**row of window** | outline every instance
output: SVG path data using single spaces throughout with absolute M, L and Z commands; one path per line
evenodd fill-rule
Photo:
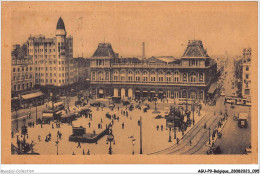
M 18 73 L 16 77 L 15 73 L 13 76 L 13 80 L 16 81 L 17 80 L 21 80 L 32 79 L 32 74 L 27 74 L 19 76 L 21 75 L 19 74 Z
M 43 58 L 43 57 L 43 55 L 35 55 L 36 60 L 38 58 Z M 48 58 L 48 55 L 45 55 L 44 57 L 47 58 Z M 52 55 L 49 55 L 49 58 L 52 58 Z M 53 55 L 53 58 L 56 58 L 56 55 Z M 60 59 L 60 54 L 59 57 Z
M 32 67 L 21 67 L 15 68 L 14 66 L 13 71 L 14 72 L 16 72 L 17 69 L 17 72 L 20 72 L 21 69 L 22 73 L 24 71 L 28 71 L 28 70 L 32 71 Z
M 24 90 L 32 87 L 32 82 L 29 83 L 19 84 L 13 86 L 14 91 Z
M 55 64 L 58 62 L 54 60 L 55 61 L 45 61 L 47 60 L 43 61 L 45 60 L 42 60 L 38 61 L 38 64 L 48 63 L 51 64 Z M 62 65 L 60 64 L 64 65 L 66 62 L 66 64 L 69 62 L 65 61 L 58 61 L 59 65 Z M 37 60 L 35 63 L 37 64 Z
M 113 80 L 116 81 L 120 80 L 121 81 L 133 81 L 134 78 L 135 80 L 136 81 L 144 81 L 144 82 L 149 81 L 149 78 L 148 73 L 143 73 L 142 77 L 142 79 L 140 74 L 138 71 L 135 75 L 135 78 L 132 73 L 133 72 L 129 72 L 127 78 L 125 73 L 120 74 L 120 77 L 118 73 L 114 73 L 113 76 Z M 179 72 L 175 72 L 172 78 L 171 74 L 166 74 L 166 78 L 163 73 L 158 73 L 158 81 L 161 82 L 165 82 L 163 81 L 169 82 L 173 82 L 171 81 L 178 82 L 180 81 L 180 76 Z M 99 71 L 96 78 L 96 72 L 92 72 L 91 78 L 94 82 L 96 80 L 100 81 L 109 80 L 109 72 L 106 72 L 104 78 L 104 73 Z M 193 72 L 190 75 L 190 82 L 203 82 L 204 80 L 204 78 L 203 73 L 199 73 L 199 78 L 197 77 L 197 73 Z M 151 71 L 150 80 L 151 82 L 155 82 L 157 78 L 155 73 L 152 73 Z M 183 76 L 182 81 L 184 82 L 188 82 L 188 73 L 183 73 Z
M 44 81 L 47 83 L 56 83 L 56 79 L 48 79 L 50 80 L 46 79 L 45 80 L 43 79 L 36 79 L 35 82 L 38 83 L 44 83 Z M 59 80 L 59 83 L 63 83 L 68 82 L 68 79 L 64 80 L 63 78 L 63 80 Z
M 68 73 L 59 73 L 59 77 L 63 77 L 68 76 Z M 35 76 L 38 77 L 44 76 L 44 73 L 35 73 Z M 52 73 L 54 74 L 50 73 L 49 75 L 51 78 L 53 74 L 54 77 L 56 77 L 56 73 Z M 48 77 L 48 73 L 46 73 L 45 76 Z
M 47 72 L 49 68 L 50 71 L 54 70 L 55 72 L 56 68 L 57 67 L 48 67 L 50 68 L 46 67 L 35 67 L 36 72 L 38 70 L 44 70 L 44 68 Z M 69 70 L 68 69 L 67 67 L 59 67 L 59 71 Z

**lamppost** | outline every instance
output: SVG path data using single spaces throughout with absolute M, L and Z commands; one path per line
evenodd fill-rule
M 107 136 L 107 144 L 109 141 L 110 145 L 109 150 L 109 154 L 112 155 L 112 148 L 111 143 L 114 139 L 114 135 L 112 133 L 112 127 L 110 124 L 109 129 L 109 134 Z
M 58 136 L 58 131 L 57 133 L 57 141 L 55 141 L 57 148 L 57 156 L 58 154 L 58 143 L 59 145 Z
M 135 139 L 133 139 L 132 142 L 133 147 L 133 151 L 132 153 L 134 156 L 134 151 Z
M 195 105 L 195 102 L 193 102 L 192 110 L 193 112 L 193 126 L 195 123 L 194 117 L 194 113 L 195 107 L 194 109 Z
M 157 97 L 155 97 L 154 100 L 155 106 L 155 110 L 151 113 L 159 113 L 161 112 L 157 110 Z
M 144 153 L 142 151 L 142 116 L 140 116 L 140 154 Z
M 37 126 L 37 102 L 36 104 L 36 122 L 35 122 Z
M 210 136 L 210 129 L 211 131 L 210 127 L 208 128 L 209 132 L 209 145 L 211 145 Z

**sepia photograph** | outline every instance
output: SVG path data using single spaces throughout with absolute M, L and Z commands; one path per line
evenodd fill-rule
M 169 164 L 210 163 L 257 163 L 258 147 L 258 78 L 258 2 L 229 2 L 224 2 L 2 2 L 2 140 L 2 163 L 84 163 L 85 159 L 89 163 L 163 163 Z

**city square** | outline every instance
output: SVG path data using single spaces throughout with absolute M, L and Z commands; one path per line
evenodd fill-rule
M 107 154 L 112 155 L 123 154 L 130 155 L 189 154 L 251 154 L 251 125 L 250 72 L 251 48 L 244 49 L 242 59 L 236 60 L 226 55 L 214 59 L 209 56 L 201 40 L 189 40 L 182 56 L 178 58 L 171 56 L 146 57 L 145 42 L 142 42 L 142 57 L 121 57 L 113 49 L 111 43 L 105 42 L 99 44 L 91 57 L 83 57 L 73 58 L 73 38 L 67 35 L 63 19 L 59 17 L 56 28 L 56 37 L 50 38 L 43 36 L 30 36 L 24 45 L 14 45 L 12 52 L 12 109 L 11 120 L 12 124 L 11 139 L 12 154 L 51 155 L 94 155 Z

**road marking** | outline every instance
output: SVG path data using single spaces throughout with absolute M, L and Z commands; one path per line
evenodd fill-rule
M 18 118 L 18 120 L 24 118 L 28 116 L 26 114 L 25 116 L 14 119 L 11 120 L 12 122 L 17 120 Z

